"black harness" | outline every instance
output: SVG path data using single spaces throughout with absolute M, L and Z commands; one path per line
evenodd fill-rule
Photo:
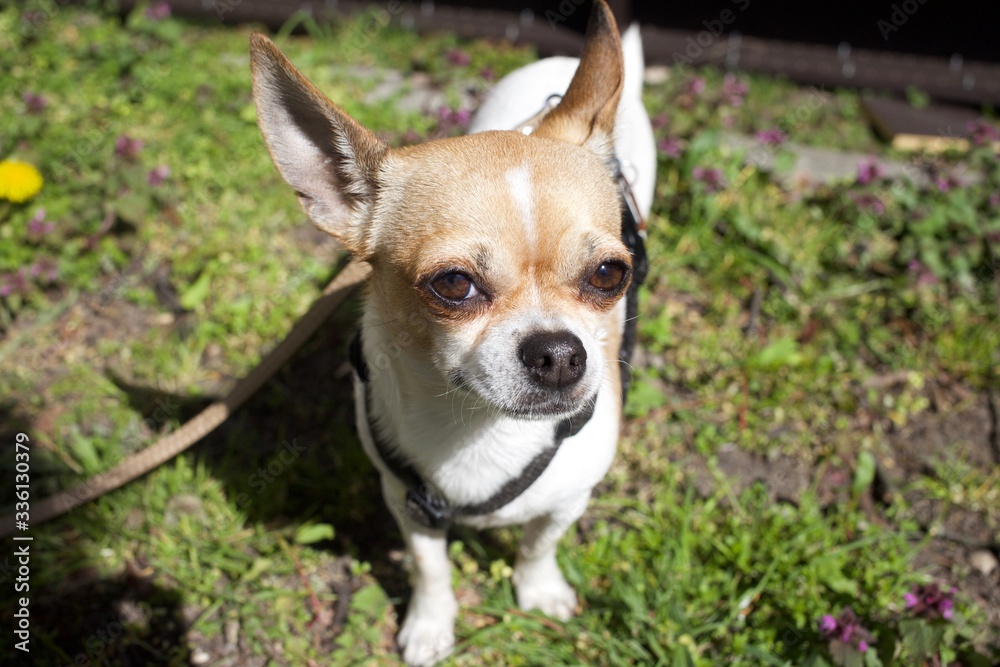
M 393 448 L 379 438 L 369 416 L 368 425 L 378 455 L 388 468 L 406 487 L 406 511 L 413 520 L 428 528 L 444 530 L 457 519 L 464 517 L 488 515 L 500 509 L 519 496 L 535 482 L 548 466 L 564 440 L 578 433 L 589 421 L 593 414 L 597 397 L 583 411 L 562 420 L 555 428 L 553 444 L 534 457 L 521 472 L 484 501 L 463 505 L 453 505 L 439 493 L 429 487 L 412 465 Z M 622 239 L 633 258 L 633 278 L 626 295 L 626 313 L 625 326 L 619 354 L 623 403 L 630 383 L 629 361 L 636 341 L 636 320 L 638 312 L 638 288 L 645 278 L 648 270 L 648 261 L 641 231 L 645 228 L 630 188 L 616 161 L 616 178 L 619 184 L 622 209 Z M 350 360 L 360 380 L 367 385 L 369 377 L 368 367 L 362 353 L 360 330 L 351 339 L 349 354 Z M 370 415 L 367 386 L 365 392 L 366 414 Z

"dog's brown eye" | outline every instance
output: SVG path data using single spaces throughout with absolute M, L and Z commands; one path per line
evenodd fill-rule
M 627 276 L 627 267 L 621 263 L 616 261 L 608 261 L 600 264 L 597 269 L 591 276 L 588 281 L 591 286 L 599 290 L 609 292 L 619 289 Z
M 466 275 L 460 272 L 452 271 L 443 274 L 434 279 L 431 283 L 431 288 L 438 296 L 447 301 L 458 302 L 462 302 L 475 296 L 479 293 L 474 282 Z

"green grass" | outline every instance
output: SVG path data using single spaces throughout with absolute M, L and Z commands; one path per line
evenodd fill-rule
M 661 156 L 650 234 L 651 275 L 642 295 L 641 346 L 619 457 L 582 523 L 564 540 L 559 561 L 582 599 L 582 613 L 565 625 L 516 609 L 510 578 L 517 529 L 480 534 L 457 529 L 450 550 L 461 602 L 455 665 L 821 665 L 833 660 L 816 623 L 850 606 L 878 637 L 864 664 L 920 664 L 916 632 L 946 661 L 992 650 L 984 610 L 962 591 L 953 620 L 909 622 L 902 597 L 914 584 L 963 574 L 922 569 L 915 564 L 948 512 L 975 512 L 990 545 L 1000 540 L 1000 485 L 995 468 L 950 456 L 952 442 L 939 442 L 927 470 L 900 478 L 887 506 L 873 505 L 873 465 L 894 452 L 894 434 L 936 411 L 960 410 L 998 386 L 997 253 L 1000 207 L 988 200 L 1000 183 L 1000 168 L 988 151 L 926 160 L 932 171 L 959 162 L 979 171 L 981 182 L 949 191 L 846 182 L 803 194 L 787 192 L 725 145 L 720 133 L 784 128 L 792 142 L 885 154 L 861 120 L 855 92 L 832 91 L 810 108 L 811 93 L 780 80 L 740 76 L 750 90 L 739 107 L 721 100 L 722 73 L 679 70 L 645 96 L 661 137 L 680 141 L 680 157 Z M 186 419 L 244 375 L 302 314 L 336 270 L 338 251 L 309 225 L 270 163 L 256 127 L 248 70 L 248 27 L 149 21 L 139 10 L 123 23 L 102 11 L 57 6 L 29 31 L 19 10 L 0 9 L 1 159 L 15 157 L 37 165 L 46 179 L 40 195 L 25 205 L 0 201 L 0 282 L 45 260 L 58 267 L 52 280 L 33 277 L 0 301 L 0 432 L 7 446 L 18 431 L 32 436 L 32 500 L 105 470 Z M 398 664 L 392 641 L 407 597 L 401 542 L 380 500 L 376 477 L 353 436 L 349 386 L 337 373 L 357 313 L 355 304 L 342 310 L 251 403 L 199 446 L 134 483 L 50 525 L 32 528 L 32 656 L 38 664 L 187 664 L 196 649 L 274 664 Z M 454 131 L 433 114 L 399 110 L 407 89 L 373 101 L 371 72 L 400 68 L 406 78 L 426 77 L 450 106 L 481 94 L 495 78 L 535 58 L 528 49 L 385 29 L 361 49 L 357 20 L 324 27 L 304 19 L 309 36 L 279 36 L 283 50 L 329 96 L 395 145 Z M 733 450 L 769 466 L 794 460 L 811 472 L 791 502 L 725 471 Z M 692 176 L 696 167 L 719 169 L 726 186 L 714 193 Z M 13 627 L 9 569 L 5 568 L 0 626 Z M 4 446 L 0 484 L 13 486 L 13 452 Z M 115 155 L 122 134 L 144 142 L 135 156 Z M 878 196 L 886 213 L 868 216 L 856 197 Z M 39 235 L 28 230 L 40 207 L 54 229 Z M 46 109 L 29 114 L 22 93 L 44 95 Z M 912 510 L 925 499 L 938 504 L 930 524 Z M 150 185 L 148 173 L 160 165 L 171 169 L 163 185 Z M 752 331 L 744 331 L 755 292 L 760 306 Z M 454 48 L 470 56 L 466 66 L 448 59 Z M 694 76 L 704 80 L 704 93 L 688 95 Z M 896 373 L 902 380 L 886 386 L 873 381 Z

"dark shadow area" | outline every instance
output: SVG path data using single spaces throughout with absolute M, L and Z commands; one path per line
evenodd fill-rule
M 127 396 L 129 407 L 156 425 L 161 424 L 167 419 L 176 419 L 181 423 L 188 421 L 209 405 L 220 397 L 206 396 L 180 396 L 161 391 L 157 389 L 134 384 L 119 376 L 114 370 L 109 368 L 105 373 L 109 380 Z
M 102 578 L 92 569 L 80 565 L 93 559 L 72 545 L 79 544 L 73 533 L 109 529 L 102 523 L 80 513 L 75 527 L 64 524 L 32 527 L 18 536 L 30 536 L 31 541 L 6 538 L 0 562 L 0 623 L 8 637 L 0 650 L 0 663 L 10 665 L 153 665 L 184 664 L 190 660 L 184 638 L 185 624 L 182 616 L 181 593 L 157 587 L 141 564 L 132 562 L 120 577 Z M 37 430 L 15 403 L 8 401 L 0 403 L 0 479 L 3 511 L 13 509 L 15 484 L 20 483 L 15 466 L 16 436 L 21 432 L 31 437 Z M 31 500 L 39 499 L 40 476 L 52 464 L 36 441 L 29 441 L 29 468 Z M 28 636 L 14 635 L 25 614 L 21 599 L 27 599 Z M 15 646 L 26 638 L 29 652 L 23 652 Z
M 32 603 L 33 638 L 31 655 L 36 656 L 34 664 L 144 666 L 190 664 L 190 654 L 185 638 L 186 624 L 182 612 L 182 593 L 177 590 L 168 590 L 155 585 L 138 569 L 130 566 L 122 576 L 114 579 L 88 578 L 84 571 L 56 588 L 37 594 Z

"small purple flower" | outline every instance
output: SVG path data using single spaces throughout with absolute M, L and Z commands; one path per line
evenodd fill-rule
M 47 106 L 47 100 L 41 95 L 26 90 L 22 97 L 29 113 L 37 114 L 42 112 Z
M 683 149 L 680 140 L 673 137 L 663 139 L 657 144 L 660 151 L 669 157 L 676 159 L 682 155 Z
M 0 274 L 0 297 L 7 297 L 16 294 L 23 294 L 28 292 L 29 284 L 23 268 L 15 272 Z
M 46 220 L 46 209 L 41 207 L 37 209 L 35 214 L 29 222 L 27 228 L 28 237 L 32 240 L 36 240 L 49 233 L 54 229 L 54 225 Z
M 1000 141 L 1000 131 L 994 126 L 983 119 L 980 119 L 967 122 L 967 128 L 971 135 L 973 143 L 978 146 L 982 146 Z
M 1000 206 L 1000 192 L 994 192 L 989 198 L 989 204 L 991 208 L 995 208 Z
M 787 140 L 787 134 L 778 128 L 774 128 L 766 130 L 760 131 L 756 134 L 757 141 L 765 145 L 772 146 L 779 146 Z
M 699 97 L 704 91 L 706 87 L 704 79 L 696 76 L 687 82 L 684 92 L 695 97 Z
M 954 189 L 962 187 L 963 183 L 952 174 L 948 174 L 946 175 L 937 175 L 934 179 L 934 183 L 938 190 L 943 193 L 947 193 Z
M 905 605 L 915 616 L 932 620 L 939 619 L 949 620 L 953 617 L 954 607 L 952 596 L 956 593 L 956 589 L 952 588 L 948 591 L 943 591 L 937 583 L 917 586 L 904 596 Z
M 168 2 L 162 1 L 155 3 L 145 10 L 145 17 L 153 21 L 159 21 L 168 18 L 172 13 Z
M 877 196 L 873 194 L 860 194 L 850 193 L 850 197 L 855 204 L 860 209 L 871 212 L 879 216 L 885 213 L 886 208 L 884 202 Z
M 831 634 L 837 629 L 837 620 L 832 615 L 826 614 L 821 617 L 819 624 L 820 631 L 824 634 Z
M 729 106 L 738 107 L 742 105 L 748 91 L 748 86 L 744 83 L 740 81 L 732 74 L 726 74 L 722 84 L 721 101 Z
M 28 273 L 31 277 L 36 279 L 36 282 L 50 284 L 56 281 L 58 277 L 58 266 L 52 259 L 43 257 L 32 264 L 28 269 Z
M 911 259 L 907 266 L 910 272 L 916 274 L 918 286 L 930 285 L 939 282 L 934 273 L 923 263 L 916 259 Z M 913 605 L 908 605 L 909 599 L 904 595 L 904 601 L 907 602 L 907 608 L 911 608 L 919 604 L 919 600 Z
M 821 636 L 832 643 L 837 642 L 855 647 L 861 653 L 866 652 L 874 638 L 868 629 L 863 626 L 851 608 L 846 608 L 836 617 L 825 615 L 820 619 L 819 626 Z
M 495 72 L 492 67 L 486 66 L 480 70 L 480 77 L 486 81 L 491 82 L 495 80 Z
M 859 161 L 858 165 L 857 182 L 862 185 L 867 185 L 879 179 L 883 176 L 883 172 L 877 161 L 872 155 Z
M 670 122 L 670 116 L 664 113 L 660 113 L 651 119 L 651 124 L 654 130 L 659 130 L 669 126 Z
M 21 15 L 21 21 L 24 23 L 37 28 L 43 25 L 49 18 L 46 12 L 35 10 L 25 10 Z
M 452 109 L 446 106 L 441 106 L 438 111 L 438 119 L 442 129 L 447 130 L 455 128 L 465 128 L 471 120 L 471 110 L 463 108 L 457 109 Z
M 695 166 L 692 171 L 692 177 L 697 181 L 703 183 L 708 193 L 713 193 L 723 189 L 725 187 L 724 178 L 721 170 L 713 168 L 704 168 L 700 166 Z
M 169 167 L 165 165 L 159 165 L 149 172 L 147 180 L 150 186 L 157 187 L 164 183 L 170 175 L 171 171 Z
M 127 135 L 123 134 L 116 139 L 114 150 L 117 157 L 128 160 L 132 160 L 136 158 L 141 150 L 143 145 L 141 140 L 132 138 Z
M 449 64 L 453 66 L 466 66 L 471 62 L 471 58 L 467 52 L 457 48 L 455 49 L 450 49 L 446 54 L 446 59 Z

